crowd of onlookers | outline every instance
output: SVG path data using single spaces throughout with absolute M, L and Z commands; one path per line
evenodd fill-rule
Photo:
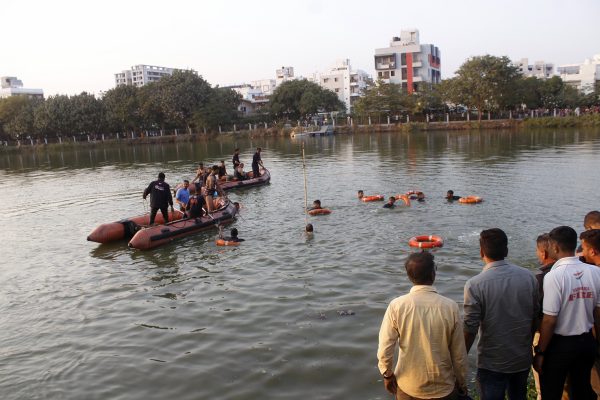
M 485 265 L 480 273 L 467 281 L 464 288 L 464 314 L 461 319 L 458 304 L 438 294 L 433 285 L 436 275 L 434 256 L 429 252 L 412 253 L 405 262 L 406 274 L 414 285 L 409 293 L 393 300 L 386 310 L 379 333 L 378 364 L 386 389 L 400 399 L 469 399 L 466 379 L 468 366 L 467 354 L 478 336 L 476 377 L 479 395 L 482 400 L 526 399 L 529 374 L 533 366 L 538 399 L 600 399 L 600 359 L 597 354 L 600 329 L 600 211 L 591 211 L 584 218 L 584 230 L 579 236 L 581 246 L 577 249 L 578 235 L 572 227 L 560 226 L 537 237 L 537 256 L 541 265 L 537 274 L 506 261 L 508 253 L 508 237 L 498 227 L 480 232 L 480 255 Z M 397 346 L 399 350 L 395 366 L 394 361 Z

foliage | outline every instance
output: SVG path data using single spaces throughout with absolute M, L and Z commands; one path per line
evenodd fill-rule
M 304 79 L 289 81 L 283 83 L 277 87 L 270 99 L 269 106 L 269 112 L 272 117 L 285 117 L 293 120 L 308 116 L 320 112 L 341 111 L 345 109 L 344 103 L 342 103 L 334 92 L 323 88 L 317 84 Z
M 484 110 L 488 111 L 498 109 L 513 108 L 518 102 L 514 95 L 516 91 L 516 83 L 519 76 L 517 68 L 513 65 L 508 57 L 497 57 L 489 55 L 472 57 L 460 66 L 454 78 L 444 81 L 441 88 L 442 97 L 451 103 L 464 105 L 468 107 L 477 109 L 480 121 Z
M 139 89 L 135 86 L 125 85 L 121 85 L 107 91 L 104 95 L 102 99 L 105 108 L 106 124 L 109 130 L 114 132 L 125 131 L 131 131 L 141 126 L 140 103 L 140 98 Z
M 30 99 L 26 97 L 15 96 L 0 100 L 0 132 L 4 133 L 7 137 L 17 138 L 23 135 L 33 133 L 34 115 L 35 106 L 41 101 L 37 99 Z
M 238 115 L 237 108 L 242 97 L 236 92 L 229 88 L 222 88 L 216 87 L 213 91 L 212 96 L 193 114 L 193 123 L 197 129 L 201 129 L 206 128 L 214 131 L 220 124 L 229 123 L 235 123 L 238 119 Z

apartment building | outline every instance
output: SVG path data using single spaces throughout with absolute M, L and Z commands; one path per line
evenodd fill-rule
M 544 61 L 537 61 L 533 64 L 529 64 L 528 58 L 522 58 L 522 59 L 514 63 L 520 73 L 525 77 L 534 77 L 540 79 L 546 79 L 550 78 L 555 75 L 555 69 L 553 63 L 548 63 Z
M 178 69 L 147 65 L 135 65 L 128 70 L 124 70 L 121 72 L 115 74 L 115 86 L 126 85 L 132 85 L 140 87 L 152 82 L 157 81 L 163 77 L 171 75 Z
M 364 70 L 352 70 L 349 58 L 343 60 L 338 60 L 326 73 L 315 73 L 308 79 L 323 87 L 336 93 L 338 97 L 346 106 L 346 111 L 350 113 L 353 102 L 358 98 L 363 95 L 364 91 L 367 87 L 370 77 Z
M 41 89 L 24 88 L 22 81 L 14 77 L 5 76 L 0 78 L 0 98 L 7 98 L 13 96 L 24 96 L 32 98 L 44 98 L 43 90 Z
M 388 47 L 375 49 L 374 61 L 376 74 L 374 78 L 389 83 L 393 83 L 401 85 L 403 89 L 411 93 L 419 90 L 420 85 L 441 83 L 441 54 L 439 48 L 431 44 L 421 44 L 418 29 L 402 30 L 399 37 L 393 37 Z
M 576 88 L 583 93 L 589 93 L 594 90 L 594 86 L 600 79 L 600 54 L 596 54 L 591 58 L 584 60 L 584 62 L 580 64 L 570 64 L 558 66 L 557 71 L 563 81 L 568 84 Z

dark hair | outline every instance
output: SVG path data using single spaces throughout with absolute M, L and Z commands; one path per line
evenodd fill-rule
M 221 164 L 222 163 L 226 162 L 224 160 L 220 160 Z
M 239 153 L 240 149 L 238 148 L 237 147 L 234 151 L 234 152 L 238 151 Z
M 308 225 L 307 223 L 305 230 L 306 228 L 306 232 L 313 232 L 313 225 L 309 223 Z
M 237 228 L 232 228 L 230 232 L 232 238 L 237 238 L 238 234 L 238 232 Z
M 203 162 L 199 162 L 198 166 L 199 165 L 200 166 L 204 166 Z
M 600 211 L 591 211 L 586 214 L 586 215 L 584 219 L 584 227 L 592 227 L 592 226 L 596 227 L 600 227 Z
M 261 151 L 262 150 L 261 147 L 257 147 L 257 151 Z
M 394 200 L 395 202 L 396 198 L 394 196 L 390 196 L 388 200 L 389 201 L 390 200 Z
M 182 182 L 187 183 L 189 184 L 189 180 L 186 179 Z
M 593 229 L 582 232 L 580 235 L 580 239 L 585 241 L 589 246 L 597 252 L 600 252 L 600 229 Z
M 448 189 L 447 194 L 453 195 L 454 194 L 453 190 L 449 190 Z
M 158 179 L 160 180 L 164 180 L 165 178 L 165 174 L 162 172 L 161 171 L 158 175 Z
M 484 256 L 494 261 L 504 260 L 508 253 L 508 239 L 504 231 L 498 228 L 491 228 L 493 229 L 483 230 L 480 234 L 480 247 Z
M 321 205 L 321 201 L 319 200 L 314 200 L 314 202 L 312 203 L 316 204 Z
M 216 171 L 215 172 L 219 170 L 219 167 L 216 165 L 214 165 L 211 167 L 212 171 Z
M 408 276 L 412 283 L 418 285 L 425 284 L 432 284 L 434 279 L 432 274 L 435 270 L 434 256 L 428 252 L 421 252 L 417 253 L 412 253 L 405 262 L 405 268 Z
M 564 252 L 574 252 L 577 246 L 577 235 L 576 231 L 572 228 L 568 226 L 560 226 L 551 230 L 549 233 L 550 240 L 557 245 L 560 250 Z
M 364 193 L 364 191 L 362 190 L 358 190 L 358 193 Z
M 549 249 L 550 243 L 550 237 L 548 233 L 543 233 L 537 237 L 536 242 L 537 247 L 538 247 L 546 251 L 550 250 Z

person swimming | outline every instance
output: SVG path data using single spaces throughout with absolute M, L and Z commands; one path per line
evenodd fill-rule
M 389 197 L 388 202 L 385 204 L 384 204 L 383 208 L 389 208 L 387 209 L 395 208 L 395 204 L 396 198 L 394 196 L 390 196 L 392 197 Z
M 319 200 L 315 200 L 313 203 L 313 205 L 310 209 L 309 207 L 309 211 L 312 210 L 322 209 L 321 205 L 321 201 Z
M 357 195 L 358 199 L 362 199 L 364 196 L 364 191 L 362 190 L 358 190 L 358 191 Z
M 452 201 L 458 200 L 462 197 L 458 196 L 455 196 L 453 190 L 448 190 L 445 198 L 449 201 L 451 202 Z

